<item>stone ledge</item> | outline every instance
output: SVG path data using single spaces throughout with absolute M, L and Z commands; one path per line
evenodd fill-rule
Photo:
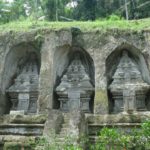
M 138 127 L 142 124 L 140 123 L 114 123 L 110 124 L 108 123 L 105 123 L 101 124 L 88 124 L 89 128 L 90 126 L 97 127 L 115 127 L 113 126 L 118 127 L 130 127 L 134 126 Z
M 0 135 L 17 135 L 32 136 L 38 136 L 43 134 L 44 126 L 44 124 L 2 124 L 4 125 L 0 125 Z
M 31 140 L 34 142 L 37 140 L 35 139 L 37 139 L 41 136 L 22 136 L 16 135 L 18 136 L 14 135 L 0 135 L 0 139 L 2 139 L 2 143 L 5 142 L 13 142 L 11 141 L 16 142 L 23 142 Z
M 44 124 L 46 122 L 47 116 L 47 115 L 40 114 L 38 115 L 5 115 L 0 117 L 0 124 L 11 124 L 9 123 L 16 124 Z
M 116 114 L 112 114 L 100 115 L 90 114 L 86 114 L 86 118 L 88 123 L 91 124 L 109 124 L 124 123 L 141 123 L 146 120 L 149 119 L 150 119 L 150 112 L 139 112 L 135 114 L 122 114 L 124 113 Z
M 44 128 L 44 124 L 0 124 L 0 128 L 11 127 L 13 128 L 14 126 L 14 128 L 19 127 L 24 127 L 31 128 L 35 127 Z

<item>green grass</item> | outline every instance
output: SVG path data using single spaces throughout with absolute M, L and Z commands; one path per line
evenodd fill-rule
M 122 20 L 116 21 L 106 20 L 102 21 L 98 21 L 90 22 L 92 21 L 82 22 L 77 22 L 79 21 L 71 22 L 57 22 L 39 21 L 32 21 L 28 20 L 24 21 L 18 21 L 12 22 L 5 24 L 1 24 L 0 27 L 0 32 L 4 32 L 13 30 L 14 31 L 27 31 L 31 29 L 49 29 L 58 30 L 64 28 L 77 27 L 81 29 L 83 31 L 101 30 L 113 29 L 116 28 L 124 30 L 128 29 L 133 30 L 137 30 L 135 31 L 141 30 L 150 29 L 150 18 L 146 19 L 130 21 Z

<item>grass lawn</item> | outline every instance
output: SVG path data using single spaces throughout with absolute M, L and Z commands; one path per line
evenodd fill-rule
M 29 21 L 31 20 L 19 21 L 12 22 L 5 24 L 1 24 L 0 27 L 0 32 L 4 32 L 13 30 L 14 31 L 27 31 L 31 29 L 51 29 L 58 30 L 64 28 L 77 27 L 81 29 L 81 31 L 101 30 L 113 29 L 116 28 L 124 30 L 128 30 L 127 29 L 138 31 L 141 30 L 150 29 L 150 18 L 146 18 L 148 19 L 135 20 L 129 21 L 124 20 L 110 21 L 112 20 L 97 21 L 91 22 L 93 21 L 79 22 L 81 21 L 65 22 L 57 22 L 39 21 Z

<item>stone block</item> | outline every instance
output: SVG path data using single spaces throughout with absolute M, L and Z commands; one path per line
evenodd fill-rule
M 10 115 L 25 115 L 25 111 L 23 110 L 17 110 L 13 111 L 14 110 L 10 111 Z

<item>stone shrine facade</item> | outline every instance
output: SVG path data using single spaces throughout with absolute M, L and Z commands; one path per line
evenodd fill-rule
M 92 94 L 94 92 L 94 88 L 92 84 L 91 83 L 89 76 L 86 72 L 85 68 L 82 63 L 78 55 L 76 55 L 74 59 L 69 66 L 64 74 L 61 79 L 61 83 L 57 86 L 56 91 L 59 97 L 58 99 L 60 102 L 60 109 L 63 111 L 67 111 L 80 110 L 84 112 L 90 112 L 90 106 L 89 106 Z
M 23 34 L 12 34 L 10 33 L 1 35 L 0 44 L 0 91 L 0 115 L 9 114 L 10 111 L 23 111 L 27 114 L 39 112 L 39 113 L 47 114 L 49 110 L 58 109 L 69 112 L 75 109 L 81 110 L 84 112 L 90 112 L 96 114 L 107 114 L 124 112 L 150 111 L 150 61 L 149 40 L 150 34 L 144 31 L 139 33 L 128 31 L 124 32 L 117 30 L 106 31 L 106 34 L 101 31 L 82 32 L 82 30 L 75 28 L 59 30 L 58 31 L 46 29 L 41 34 L 40 39 L 36 39 L 40 30 L 22 33 Z M 38 55 L 38 65 L 34 58 L 26 60 L 28 54 L 33 52 Z M 23 63 L 21 63 L 21 58 L 24 58 Z M 79 57 L 75 55 L 79 53 Z M 22 66 L 18 66 L 20 62 Z
M 142 75 L 137 66 L 134 62 L 128 55 L 128 51 L 123 51 L 122 54 L 122 56 L 116 70 L 114 74 L 112 83 L 110 84 L 109 88 L 113 96 L 114 104 L 114 108 L 113 110 L 115 113 L 124 111 L 125 112 L 144 111 L 146 111 L 147 110 L 146 105 L 146 97 L 147 93 L 150 88 L 150 84 L 149 86 L 142 78 Z
M 12 106 L 11 111 L 24 111 L 25 114 L 29 114 L 36 113 L 37 111 L 37 105 L 38 93 L 39 79 L 38 70 L 38 66 L 36 58 L 36 55 L 33 53 L 31 53 L 29 57 L 23 66 L 20 73 L 19 73 L 14 81 L 14 84 L 9 87 L 7 91 L 10 97 L 11 103 L 12 101 Z

